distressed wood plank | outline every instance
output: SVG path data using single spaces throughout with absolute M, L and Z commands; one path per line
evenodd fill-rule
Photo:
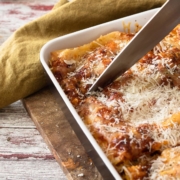
M 2 114 L 3 113 L 8 114 L 6 113 L 13 114 L 18 113 L 27 114 L 26 110 L 23 108 L 22 103 L 20 100 L 18 101 L 17 101 L 11 104 L 10 105 L 0 109 L 0 113 Z
M 20 27 L 24 25 L 28 22 L 32 21 L 41 16 L 45 14 L 53 8 L 54 4 L 58 2 L 58 0 L 43 0 L 45 1 L 37 0 L 27 0 L 29 1 L 21 0 L 15 0 L 17 1 L 12 0 L 6 1 L 8 0 L 0 0 L 0 44 L 1 44 L 16 30 Z
M 34 158 L 49 159 L 47 158 L 54 159 L 53 155 L 50 152 L 39 133 L 36 129 L 25 129 L 5 128 L 1 128 L 0 131 L 0 159 L 8 159 L 14 157 L 12 158 L 21 159 L 26 159 L 30 157 Z
M 50 152 L 36 128 L 33 122 L 25 110 L 20 100 L 14 103 L 1 110 L 0 115 L 0 126 L 1 124 L 0 131 L 0 179 L 7 179 L 11 180 L 22 179 L 37 179 L 41 180 L 46 178 L 58 180 L 65 180 L 66 178 L 64 174 L 60 168 L 58 163 L 54 160 L 54 156 Z M 8 110 L 12 109 L 12 113 Z
M 23 103 L 19 100 L 20 101 L 15 102 L 4 108 L 0 109 L 0 128 L 19 128 L 29 129 L 30 128 L 35 129 L 36 127 L 22 104 Z
M 0 128 L 14 128 L 18 129 L 16 128 L 25 129 L 35 129 L 36 127 L 35 125 L 27 113 L 1 113 L 0 111 Z M 14 111 L 13 109 L 12 111 Z
M 33 160 L 23 161 L 16 161 L 12 160 L 4 161 L 0 161 L 0 179 L 3 180 L 47 180 L 65 180 L 64 174 L 60 171 L 59 172 L 59 167 L 58 163 L 57 163 L 52 160 L 45 160 L 47 161 L 41 160 L 35 160 L 31 159 Z

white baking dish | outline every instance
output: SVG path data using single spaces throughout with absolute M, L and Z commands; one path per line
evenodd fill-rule
M 72 115 L 70 125 L 74 126 L 73 121 L 77 123 L 81 132 L 82 135 L 83 133 L 85 137 L 79 136 L 82 143 L 84 139 L 88 139 L 89 143 L 83 143 L 87 151 L 90 150 L 90 144 L 93 148 L 92 149 L 93 152 L 94 150 L 96 155 L 91 155 L 95 157 L 91 157 L 97 167 L 101 166 L 99 169 L 104 179 L 114 179 L 118 180 L 122 179 L 110 162 L 105 155 L 83 122 L 70 102 L 60 86 L 51 71 L 48 65 L 48 60 L 49 62 L 51 52 L 56 50 L 70 48 L 79 46 L 90 42 L 101 36 L 113 31 L 125 31 L 130 30 L 130 32 L 134 32 L 138 23 L 138 25 L 143 26 L 155 13 L 159 9 L 151 10 L 123 18 L 106 23 L 102 24 L 86 29 L 57 38 L 52 40 L 45 44 L 41 50 L 40 55 L 40 59 L 42 64 L 46 71 L 56 88 L 60 95 L 63 100 L 64 101 L 60 102 L 65 104 L 66 108 Z M 78 135 L 77 129 L 75 131 Z M 101 162 L 98 162 L 100 158 Z M 65 117 L 69 120 L 67 116 Z M 89 153 L 92 154 L 94 153 Z M 104 166 L 104 171 L 103 169 Z

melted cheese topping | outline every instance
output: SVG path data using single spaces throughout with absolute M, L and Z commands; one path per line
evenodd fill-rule
M 175 29 L 147 54 L 143 57 L 131 68 L 104 89 L 100 88 L 98 92 L 87 93 L 88 89 L 114 58 L 119 51 L 126 45 L 133 36 L 133 34 L 117 32 L 113 32 L 102 37 L 90 43 L 80 47 L 52 52 L 50 62 L 50 66 L 56 78 L 88 128 L 114 166 L 124 179 L 163 179 L 179 178 L 180 169 L 176 168 L 176 174 L 165 159 L 173 160 L 175 154 L 174 147 L 180 145 L 180 57 L 180 24 Z M 167 172 L 167 168 L 170 172 L 174 172 L 173 175 Z M 169 150 L 173 155 L 168 155 Z

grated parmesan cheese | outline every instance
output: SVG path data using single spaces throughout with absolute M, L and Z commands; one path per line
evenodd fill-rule
M 163 40 L 126 72 L 104 89 L 100 88 L 97 92 L 86 93 L 91 84 L 95 82 L 98 77 L 119 52 L 126 46 L 130 39 L 131 35 L 120 34 L 116 32 L 114 35 L 112 34 L 107 39 L 100 36 L 100 39 L 92 43 L 89 49 L 85 46 L 88 51 L 80 57 L 76 54 L 75 59 L 65 59 L 64 62 L 68 65 L 76 64 L 74 72 L 68 72 L 66 77 L 71 83 L 67 90 L 70 94 L 68 96 L 75 106 L 82 119 L 94 136 L 112 163 L 116 168 L 120 174 L 124 172 L 126 177 L 130 179 L 137 179 L 136 176 L 140 179 L 147 180 L 163 180 L 180 179 L 180 159 L 176 163 L 177 153 L 180 158 L 180 116 L 180 62 L 180 50 L 177 51 L 177 43 L 172 44 L 177 38 L 170 35 Z M 167 174 L 169 168 L 175 175 Z M 137 168 L 127 168 L 134 165 L 139 167 Z M 113 44 L 111 37 L 119 37 L 119 39 L 113 39 Z M 171 166 L 178 167 L 175 172 Z M 145 161 L 149 169 L 144 168 Z M 77 79 L 78 85 L 73 86 Z M 172 116 L 177 114 L 176 119 Z M 158 153 L 162 153 L 159 157 Z M 179 28 L 176 32 L 178 34 Z M 168 147 L 170 152 L 167 151 Z M 76 59 L 78 56 L 78 62 Z

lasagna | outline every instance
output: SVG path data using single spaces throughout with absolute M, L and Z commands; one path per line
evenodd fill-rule
M 116 56 L 127 44 L 135 34 L 116 31 L 100 37 L 93 41 L 81 46 L 69 49 L 60 50 L 52 52 L 49 64 L 54 75 L 82 119 L 110 161 L 124 180 L 152 180 L 156 179 L 161 180 L 175 180 L 180 179 L 180 25 L 178 25 L 158 44 L 127 71 L 110 84 L 104 88 L 99 88 L 97 91 L 89 93 L 88 90 L 99 76 Z

